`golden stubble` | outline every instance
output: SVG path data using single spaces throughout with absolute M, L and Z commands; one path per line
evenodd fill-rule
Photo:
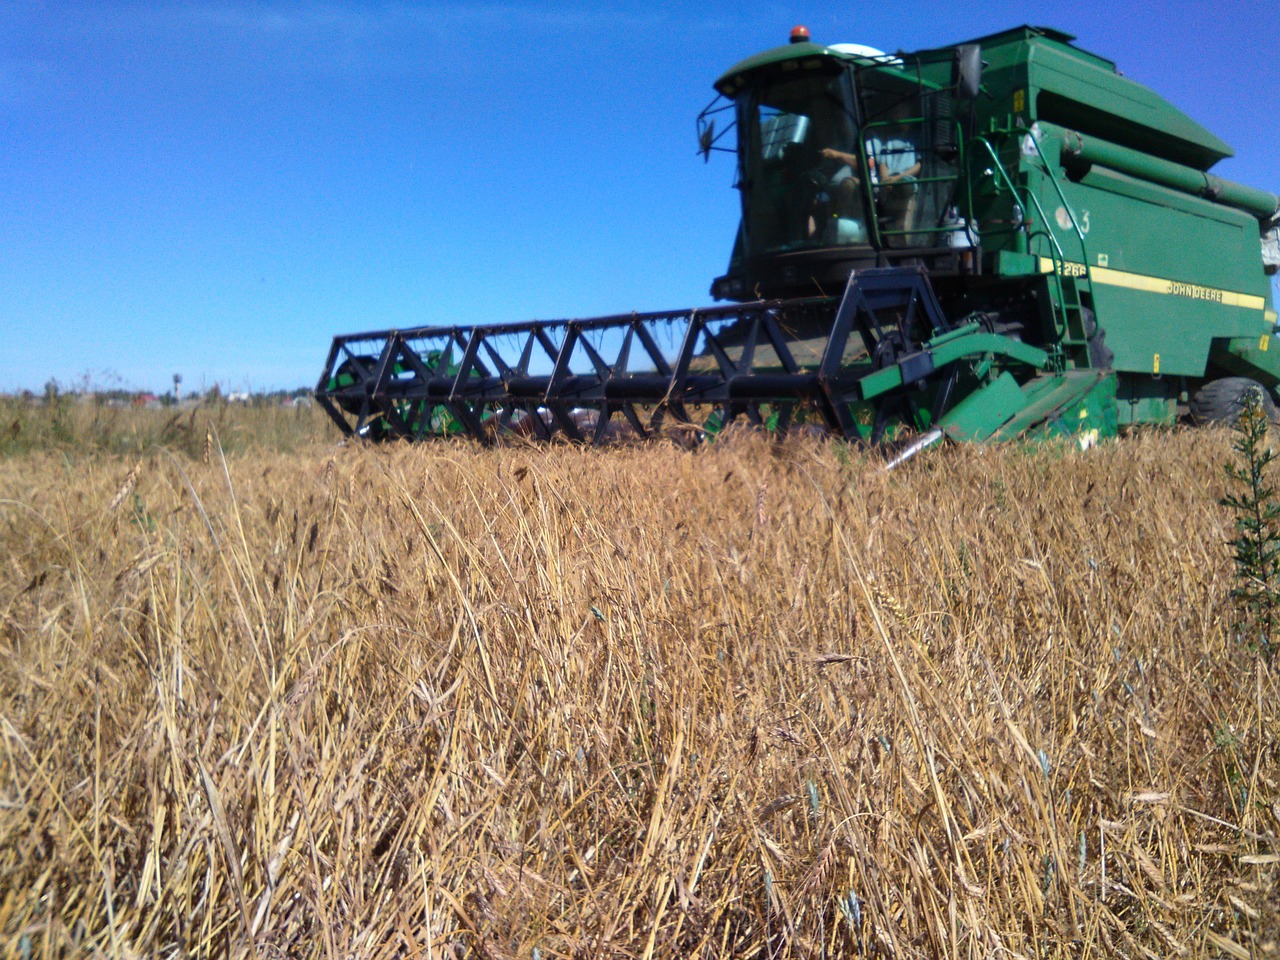
M 224 457 L 209 425 L 186 450 L 151 448 L 126 455 L 25 452 L 0 461 L 0 949 L 7 955 L 418 957 L 709 957 L 1280 956 L 1280 799 L 1276 678 L 1239 641 L 1231 609 L 1230 517 L 1218 504 L 1231 438 L 1218 432 L 1144 432 L 1084 453 L 1067 446 L 940 449 L 885 474 L 876 458 L 835 444 L 736 435 L 693 452 L 665 443 L 611 449 L 302 443 L 286 455 L 253 445 Z

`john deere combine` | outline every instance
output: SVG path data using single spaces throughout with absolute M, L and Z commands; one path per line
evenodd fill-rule
M 417 439 L 465 434 L 487 442 L 511 434 L 599 442 L 622 433 L 646 438 L 677 423 L 712 432 L 738 417 L 779 431 L 806 421 L 838 436 L 874 442 L 897 435 L 982 441 L 1031 433 L 1109 435 L 1125 424 L 1172 422 L 1185 409 L 1198 421 L 1230 420 L 1251 391 L 1272 411 L 1280 367 L 1269 278 L 1280 266 L 1280 197 L 1208 174 L 1232 149 L 1174 107 L 1054 29 L 1023 27 L 950 47 L 889 56 L 857 45 L 817 45 L 798 27 L 787 44 L 736 63 L 714 83 L 719 96 L 699 116 L 700 150 L 734 152 L 743 214 L 727 272 L 711 285 L 716 307 L 587 319 L 389 330 L 335 337 L 317 391 L 319 401 L 346 434 Z

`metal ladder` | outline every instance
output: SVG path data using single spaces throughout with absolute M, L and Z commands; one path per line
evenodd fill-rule
M 1061 344 L 1075 349 L 1072 361 L 1078 365 L 1089 365 L 1087 350 L 1097 325 L 1087 320 L 1087 312 L 1092 314 L 1092 272 L 1084 232 L 1040 146 L 1039 139 L 1030 128 L 1020 134 L 1033 144 L 1043 172 L 1053 186 L 1062 206 L 1069 218 L 1080 248 L 1080 260 L 1078 264 L 1068 259 L 1051 227 L 1049 218 L 1035 193 L 1025 186 L 1019 187 L 1009 175 L 996 150 L 985 136 L 975 138 L 992 162 L 992 171 L 997 173 L 1018 206 L 1023 224 L 1028 223 L 1027 209 L 1029 201 L 1044 228 L 1042 232 L 1028 233 L 1028 237 L 1041 236 L 1047 239 L 1052 266 L 1050 283 L 1052 290 L 1053 310 Z M 1031 256 L 1038 255 L 1029 249 Z

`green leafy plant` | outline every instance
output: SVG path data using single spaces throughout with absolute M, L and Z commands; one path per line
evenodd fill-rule
M 1268 442 L 1268 422 L 1261 398 L 1252 392 L 1245 396 L 1235 428 L 1237 434 L 1233 444 L 1238 460 L 1225 466 L 1225 470 L 1235 489 L 1219 501 L 1234 512 L 1236 536 L 1227 542 L 1233 551 L 1238 583 L 1231 594 L 1240 606 L 1247 631 L 1256 638 L 1257 648 L 1269 662 L 1274 650 L 1273 636 L 1280 619 L 1280 497 L 1270 475 L 1270 468 L 1277 455 Z

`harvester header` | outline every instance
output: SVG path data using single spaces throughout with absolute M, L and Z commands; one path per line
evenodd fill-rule
M 1280 270 L 1280 197 L 1209 173 L 1232 148 L 1177 108 L 1056 30 L 1025 26 L 946 47 L 892 55 L 858 44 L 823 45 L 798 26 L 787 44 L 742 59 L 714 81 L 716 97 L 699 116 L 699 152 L 733 154 L 742 212 L 727 270 L 710 285 L 719 306 L 587 319 L 379 331 L 335 337 L 316 395 L 348 435 L 421 439 L 466 435 L 484 442 L 520 435 L 594 442 L 680 430 L 702 437 L 739 418 L 776 431 L 803 424 L 849 440 L 991 440 L 1030 434 L 1111 435 L 1127 424 L 1231 420 L 1252 393 L 1274 414 L 1280 362 L 1269 276 Z

